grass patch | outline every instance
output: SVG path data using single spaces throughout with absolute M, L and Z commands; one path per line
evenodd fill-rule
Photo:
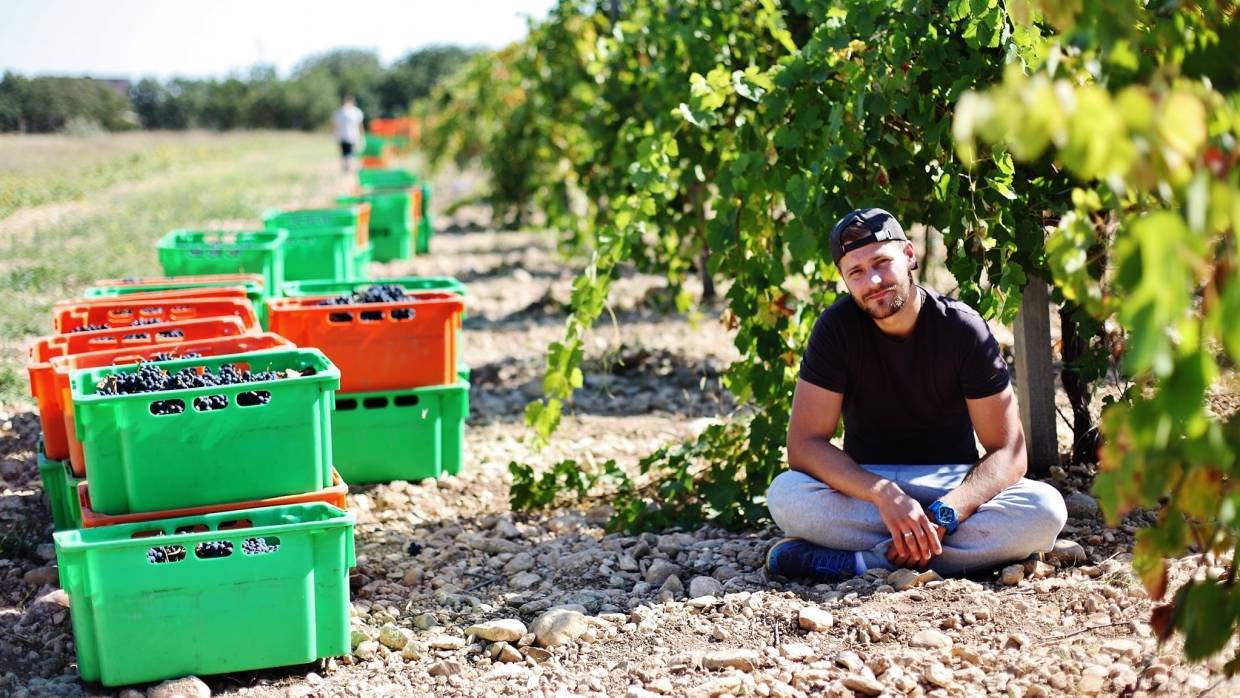
M 189 165 L 235 158 L 248 151 L 279 149 L 291 136 L 295 138 L 301 135 L 260 132 L 225 134 L 206 132 L 137 132 L 121 134 L 104 134 L 82 137 L 58 135 L 0 135 L 0 221 L 22 208 L 50 203 L 80 199 L 87 194 L 130 180 L 139 179 Z

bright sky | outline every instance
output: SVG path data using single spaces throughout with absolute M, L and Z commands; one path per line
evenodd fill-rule
M 376 50 L 385 65 L 415 49 L 438 43 L 497 48 L 526 35 L 526 17 L 544 18 L 555 0 L 201 0 L 3 0 L 0 9 L 0 71 L 11 70 L 24 75 L 88 75 L 96 77 L 217 77 L 261 63 L 274 65 L 283 77 L 301 60 L 311 54 L 344 47 Z

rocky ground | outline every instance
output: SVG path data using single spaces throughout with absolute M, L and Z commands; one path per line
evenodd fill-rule
M 735 407 L 718 379 L 735 352 L 714 308 L 705 308 L 699 322 L 656 312 L 657 279 L 626 273 L 614 293 L 615 322 L 602 323 L 590 341 L 588 377 L 552 447 L 534 455 L 525 450 L 522 410 L 539 389 L 542 351 L 560 333 L 574 268 L 556 255 L 548 235 L 484 231 L 480 212 L 465 211 L 434 242 L 434 255 L 382 268 L 384 274 L 454 274 L 470 285 L 464 346 L 473 374 L 466 468 L 459 478 L 350 488 L 349 505 L 357 515 L 352 655 L 306 666 L 192 679 L 120 692 L 124 696 L 221 695 L 273 696 L 852 695 L 1238 695 L 1240 682 L 1221 678 L 1222 659 L 1186 666 L 1175 643 L 1158 648 L 1147 623 L 1151 604 L 1128 568 L 1134 531 L 1148 520 L 1136 514 L 1115 529 L 1105 528 L 1087 491 L 1093 472 L 1087 467 L 1054 470 L 1053 482 L 1068 498 L 1071 518 L 1053 555 L 980 580 L 944 579 L 912 572 L 874 573 L 837 585 L 806 585 L 765 576 L 761 564 L 775 530 L 732 533 L 710 528 L 628 536 L 605 533 L 606 504 L 532 514 L 512 513 L 507 498 L 509 460 L 548 463 L 564 457 L 632 466 L 655 446 L 691 435 Z M 0 695 L 112 695 L 97 685 L 81 685 L 76 676 L 68 598 L 57 587 L 50 523 L 34 460 L 38 424 L 30 404 L 0 405 Z M 1199 560 L 1190 557 L 1173 564 L 1174 585 L 1197 569 Z

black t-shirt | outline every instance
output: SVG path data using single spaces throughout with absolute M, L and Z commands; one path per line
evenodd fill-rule
M 926 464 L 975 463 L 979 457 L 965 400 L 992 396 L 1010 385 L 1009 372 L 996 341 L 982 317 L 966 304 L 917 286 L 924 292 L 923 303 L 911 334 L 899 340 L 888 335 L 846 294 L 818 317 L 800 368 L 800 377 L 811 384 L 843 394 L 844 451 L 859 464 Z

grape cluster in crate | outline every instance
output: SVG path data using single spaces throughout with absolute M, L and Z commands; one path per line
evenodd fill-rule
M 267 211 L 261 231 L 171 231 L 157 243 L 163 278 L 99 280 L 79 297 L 54 304 L 51 335 L 37 340 L 29 350 L 28 370 L 43 429 L 37 461 L 52 510 L 61 583 L 69 596 L 80 677 L 112 686 L 170 678 L 298 664 L 349 653 L 348 572 L 354 565 L 353 516 L 346 510 L 347 483 L 421 479 L 460 472 L 468 398 L 468 370 L 458 357 L 465 288 L 452 277 L 367 278 L 369 264 L 428 252 L 430 226 L 424 205 L 430 189 L 404 170 L 361 170 L 359 194 L 341 198 L 336 208 Z

